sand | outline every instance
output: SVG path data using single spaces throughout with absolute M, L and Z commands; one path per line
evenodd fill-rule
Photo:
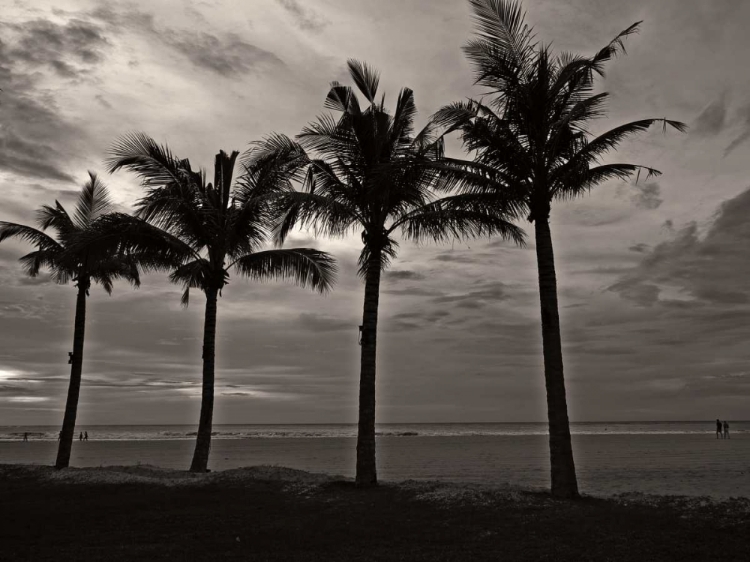
M 711 435 L 576 435 L 573 441 L 581 492 L 597 496 L 610 496 L 626 493 L 670 495 L 707 496 L 719 499 L 733 497 L 750 497 L 750 439 L 715 440 Z M 549 474 L 546 436 L 391 437 L 378 437 L 379 477 L 385 481 L 445 481 L 499 486 L 508 485 L 529 489 L 547 489 Z M 249 466 L 272 465 L 319 473 L 353 477 L 355 442 L 350 438 L 213 440 L 210 467 L 215 471 Z M 102 441 L 74 442 L 72 466 L 130 465 L 143 464 L 175 469 L 188 468 L 194 442 L 187 440 L 163 441 Z M 57 442 L 0 442 L 0 463 L 54 463 Z
M 48 466 L 0 464 L 0 490 L 5 518 L 0 526 L 1 559 L 35 561 L 227 560 L 306 561 L 396 560 L 428 562 L 454 562 L 486 560 L 599 562 L 694 561 L 746 562 L 750 546 L 750 499 L 714 500 L 703 498 L 631 494 L 609 499 L 585 497 L 576 501 L 554 499 L 548 494 L 531 493 L 517 487 L 482 484 L 410 481 L 358 490 L 350 480 L 281 467 L 261 466 L 198 474 L 152 466 L 54 469 Z

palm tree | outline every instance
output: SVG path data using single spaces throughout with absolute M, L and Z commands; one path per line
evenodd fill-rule
M 321 235 L 342 236 L 352 231 L 361 231 L 362 249 L 359 259 L 359 274 L 365 279 L 365 290 L 361 334 L 361 351 L 356 480 L 358 486 L 376 486 L 375 407 L 376 346 L 381 273 L 396 256 L 398 244 L 393 235 L 399 229 L 404 238 L 414 241 L 429 239 L 438 242 L 455 238 L 497 234 L 521 243 L 524 234 L 501 214 L 488 213 L 481 197 L 458 195 L 438 198 L 430 187 L 439 180 L 439 170 L 434 166 L 443 156 L 442 139 L 436 138 L 430 125 L 414 136 L 413 127 L 416 111 L 412 89 L 405 88 L 399 93 L 394 114 L 389 114 L 384 105 L 384 96 L 376 102 L 379 74 L 364 63 L 348 60 L 349 74 L 367 103 L 362 107 L 353 89 L 333 82 L 324 106 L 339 113 L 339 118 L 326 114 L 303 129 L 296 142 L 282 135 L 273 135 L 249 152 L 248 161 L 253 163 L 275 158 L 287 167 L 282 171 L 303 184 L 301 191 L 288 191 L 277 196 L 277 210 L 280 214 L 276 240 L 283 241 L 294 225 L 311 226 Z
M 682 131 L 686 130 L 685 124 L 665 119 L 643 119 L 618 126 L 594 138 L 587 130 L 591 121 L 605 115 L 606 92 L 593 93 L 595 77 L 604 75 L 604 65 L 624 50 L 623 40 L 638 30 L 639 22 L 629 27 L 593 56 L 587 57 L 566 53 L 553 55 L 549 46 L 536 43 L 519 2 L 512 0 L 470 0 L 478 36 L 463 48 L 475 69 L 476 83 L 489 89 L 490 100 L 486 103 L 472 99 L 447 106 L 434 115 L 434 123 L 460 132 L 465 148 L 475 154 L 473 163 L 451 161 L 445 165 L 453 168 L 454 180 L 462 183 L 462 191 L 498 196 L 505 205 L 509 196 L 523 207 L 535 229 L 549 426 L 552 494 L 563 497 L 578 497 L 578 490 L 571 444 L 564 380 L 554 258 L 549 220 L 552 201 L 576 198 L 609 178 L 624 180 L 642 170 L 648 175 L 659 175 L 656 169 L 625 163 L 602 163 L 601 158 L 625 139 L 645 131 L 656 123 Z
M 36 277 L 42 268 L 50 269 L 54 282 L 64 284 L 72 280 L 78 290 L 74 326 L 73 351 L 70 355 L 71 375 L 55 468 L 68 468 L 72 448 L 82 374 L 83 354 L 86 314 L 86 301 L 92 281 L 101 285 L 107 293 L 111 294 L 114 280 L 122 278 L 137 287 L 140 283 L 138 267 L 132 257 L 116 248 L 103 252 L 93 252 L 88 249 L 72 249 L 78 240 L 98 227 L 99 223 L 106 219 L 112 207 L 107 188 L 102 184 L 94 173 L 89 172 L 89 180 L 82 188 L 75 211 L 72 217 L 57 200 L 54 206 L 43 205 L 38 212 L 39 229 L 15 223 L 0 222 L 0 242 L 13 238 L 34 244 L 38 249 L 20 258 L 25 272 L 32 277 Z M 56 231 L 56 239 L 45 233 L 48 228 Z
M 161 146 L 143 133 L 124 136 L 114 145 L 109 162 L 110 173 L 122 168 L 135 172 L 142 180 L 147 193 L 136 203 L 136 216 L 113 214 L 89 243 L 107 246 L 113 242 L 126 248 L 150 269 L 171 269 L 170 280 L 185 287 L 181 302 L 187 306 L 191 289 L 200 289 L 206 296 L 203 357 L 202 402 L 195 450 L 190 469 L 193 473 L 207 471 L 211 439 L 214 398 L 215 348 L 218 298 L 229 279 L 230 269 L 253 280 L 287 279 L 325 293 L 331 288 L 336 269 L 334 259 L 324 252 L 307 248 L 261 250 L 270 234 L 271 217 L 268 196 L 282 187 L 288 187 L 285 179 L 275 175 L 274 168 L 261 161 L 248 168 L 233 186 L 233 175 L 238 152 L 220 152 L 215 156 L 214 183 L 207 183 L 203 172 L 194 172 L 189 161 L 175 158 L 166 146 Z

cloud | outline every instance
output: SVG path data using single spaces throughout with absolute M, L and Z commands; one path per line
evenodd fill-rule
M 706 136 L 715 135 L 722 131 L 724 127 L 727 110 L 726 103 L 726 95 L 722 95 L 721 98 L 713 102 L 704 109 L 697 118 L 690 132 L 693 134 Z
M 693 299 L 699 303 L 718 305 L 735 305 L 750 302 L 750 262 L 747 258 L 747 250 L 750 245 L 750 193 L 748 189 L 720 205 L 713 223 L 704 236 L 700 236 L 697 224 L 693 221 L 679 231 L 673 239 L 655 246 L 634 269 L 609 288 L 623 297 L 646 306 L 651 306 L 657 303 L 662 295 L 667 301 Z
M 467 264 L 474 263 L 478 260 L 478 258 L 468 253 L 445 253 L 434 256 L 434 260 L 442 262 L 447 262 Z
M 650 246 L 648 244 L 642 243 L 638 243 L 628 248 L 630 251 L 638 253 L 645 253 L 649 250 Z
M 86 138 L 87 134 L 79 125 L 69 122 L 61 113 L 53 97 L 38 87 L 47 69 L 64 79 L 83 79 L 95 65 L 103 60 L 103 52 L 109 43 L 98 26 L 74 19 L 62 24 L 39 19 L 17 24 L 0 25 L 0 75 L 3 87 L 0 97 L 3 113 L 3 125 L 0 129 L 0 169 L 22 176 L 61 181 L 74 181 L 65 169 L 69 156 L 69 147 Z
M 298 325 L 301 329 L 310 330 L 317 332 L 328 332 L 354 329 L 358 324 L 354 321 L 350 321 L 312 313 L 301 313 L 298 318 Z
M 42 19 L 37 19 L 19 24 L 5 25 L 19 35 L 14 46 L 8 50 L 8 56 L 18 62 L 38 67 L 49 66 L 60 75 L 68 78 L 87 73 L 91 66 L 102 61 L 104 57 L 103 50 L 110 44 L 97 25 L 73 18 L 64 24 L 58 24 Z M 79 67 L 71 63 L 83 65 Z
M 91 16 L 109 24 L 113 30 L 126 27 L 134 32 L 143 34 L 154 40 L 170 47 L 187 58 L 195 66 L 223 76 L 231 77 L 240 74 L 247 74 L 271 66 L 284 66 L 283 62 L 274 54 L 248 42 L 235 33 L 230 32 L 212 33 L 204 31 L 185 30 L 159 25 L 153 15 L 132 7 L 126 10 L 115 10 L 109 7 L 100 7 L 91 12 Z
M 194 65 L 228 77 L 238 74 L 246 74 L 266 65 L 283 65 L 284 63 L 274 54 L 242 40 L 238 35 L 231 33 L 219 36 L 203 32 L 198 34 L 173 31 L 163 31 L 160 35 L 164 41 L 188 58 Z
M 637 208 L 652 210 L 658 208 L 664 200 L 660 197 L 661 193 L 660 185 L 656 182 L 648 182 L 650 183 L 638 184 L 634 184 L 631 186 L 633 191 L 630 196 L 631 201 Z
M 408 270 L 393 270 L 385 272 L 385 278 L 392 281 L 396 282 L 406 280 L 421 280 L 426 277 L 422 274 L 414 271 Z
M 508 298 L 506 286 L 502 283 L 496 282 L 483 285 L 481 289 L 461 294 L 445 295 L 432 299 L 432 302 L 438 304 L 452 304 L 458 307 L 476 309 L 481 308 L 487 303 L 498 302 Z
M 95 97 L 95 98 L 99 104 L 100 103 L 103 107 L 107 109 L 111 109 L 113 108 L 112 104 L 109 103 L 103 95 L 99 94 L 98 93 Z
M 296 0 L 276 0 L 293 18 L 298 27 L 303 30 L 315 32 L 320 32 L 330 23 L 309 8 L 303 6 Z
M 724 157 L 727 156 L 750 138 L 750 103 L 738 111 L 736 121 L 740 122 L 742 129 L 740 133 L 726 148 L 724 152 Z

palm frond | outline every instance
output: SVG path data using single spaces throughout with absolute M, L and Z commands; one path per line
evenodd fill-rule
M 112 209 L 112 203 L 106 186 L 99 180 L 95 173 L 88 171 L 89 179 L 83 187 L 79 196 L 74 218 L 79 228 L 85 228 L 98 217 L 108 212 Z
M 25 273 L 31 277 L 36 277 L 43 268 L 49 269 L 52 273 L 53 279 L 57 282 L 63 284 L 71 277 L 67 268 L 63 267 L 60 261 L 60 251 L 48 249 L 46 250 L 37 250 L 23 256 L 19 260 Z
M 351 113 L 355 115 L 361 114 L 361 109 L 358 101 L 352 89 L 348 86 L 344 86 L 337 82 L 332 82 L 329 92 L 324 103 L 325 108 L 344 113 Z
M 477 31 L 480 36 L 501 52 L 505 53 L 516 65 L 521 66 L 531 57 L 534 47 L 532 30 L 525 22 L 525 14 L 522 9 L 521 3 L 514 0 L 470 0 Z
M 342 204 L 331 198 L 312 193 L 300 192 L 295 191 L 278 195 L 274 203 L 279 210 L 278 214 L 280 218 L 274 230 L 277 244 L 282 244 L 294 226 L 306 227 L 311 226 L 315 229 L 316 234 L 330 236 L 344 236 L 356 223 L 361 221 L 356 211 L 349 206 Z
M 159 145 L 154 139 L 143 133 L 135 132 L 123 136 L 114 144 L 110 150 L 111 157 L 106 160 L 109 172 L 113 173 L 122 168 L 128 169 L 138 175 L 145 186 L 161 186 L 176 182 L 196 181 L 196 177 L 192 171 L 188 160 L 180 160 L 174 156 L 166 145 Z
M 233 264 L 242 275 L 258 281 L 281 280 L 289 280 L 302 287 L 309 287 L 320 292 L 328 292 L 332 287 L 337 269 L 334 258 L 326 253 L 315 249 L 305 248 L 276 249 L 249 254 L 238 259 Z
M 595 54 L 590 61 L 590 68 L 600 76 L 604 76 L 603 64 L 618 56 L 621 53 L 626 54 L 624 39 L 631 35 L 638 33 L 642 21 L 638 21 L 619 33 L 610 43 Z
M 374 104 L 379 82 L 379 75 L 377 71 L 366 63 L 352 59 L 348 59 L 347 64 L 350 75 L 358 88 L 369 102 Z
M 55 206 L 42 205 L 37 212 L 37 222 L 42 230 L 46 230 L 50 228 L 56 231 L 59 238 L 63 241 L 68 239 L 73 236 L 78 232 L 79 228 L 73 221 L 63 206 L 57 201 L 55 201 Z
M 88 270 L 91 279 L 100 284 L 108 294 L 112 293 L 114 282 L 119 279 L 128 281 L 133 287 L 138 288 L 140 285 L 140 275 L 137 258 L 133 255 L 122 252 L 117 252 L 104 257 L 97 260 Z
M 168 270 L 189 260 L 199 257 L 198 253 L 188 244 L 176 236 L 142 219 L 123 213 L 111 213 L 98 218 L 66 248 L 66 253 L 79 254 L 86 252 L 95 255 L 129 254 L 136 263 L 145 270 Z
M 598 162 L 600 157 L 617 147 L 623 140 L 647 130 L 655 124 L 662 123 L 664 132 L 669 126 L 683 133 L 687 129 L 684 123 L 661 118 L 652 118 L 635 121 L 621 125 L 610 130 L 583 144 L 581 148 L 577 151 L 563 164 L 559 166 L 552 172 L 550 180 L 555 190 L 560 189 L 565 190 L 567 186 L 571 185 L 573 177 L 581 177 L 591 165 Z
M 497 197 L 485 194 L 461 194 L 441 198 L 405 215 L 395 222 L 391 229 L 401 228 L 405 238 L 418 242 L 428 240 L 436 242 L 444 242 L 454 239 L 465 239 L 497 235 L 521 245 L 525 243 L 523 230 L 512 223 L 510 220 L 518 218 L 518 210 L 513 208 L 504 210 Z
M 554 191 L 552 195 L 558 199 L 571 199 L 582 195 L 592 188 L 605 181 L 613 179 L 627 180 L 635 174 L 639 177 L 642 172 L 645 172 L 646 178 L 655 177 L 661 175 L 660 171 L 656 169 L 639 165 L 623 163 L 612 163 L 593 167 L 593 168 L 581 170 L 576 176 L 570 179 L 570 183 L 563 185 L 559 185 Z
M 214 207 L 222 210 L 226 210 L 230 203 L 230 197 L 232 186 L 233 174 L 235 165 L 239 152 L 234 150 L 230 155 L 222 150 L 215 155 L 214 173 L 214 189 L 218 199 Z
M 29 243 L 45 251 L 61 251 L 62 247 L 58 242 L 45 233 L 32 227 L 14 223 L 0 221 L 0 242 L 13 238 Z

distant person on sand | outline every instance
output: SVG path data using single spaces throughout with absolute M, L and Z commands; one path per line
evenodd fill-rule
M 88 434 L 86 430 L 84 433 L 84 440 L 88 441 Z
M 721 421 L 718 419 L 716 421 L 716 438 L 718 439 L 723 437 L 722 432 L 722 425 Z
M 82 431 L 79 435 L 79 441 L 82 441 L 83 439 L 83 435 Z
M 26 431 L 23 436 L 23 440 L 24 442 L 28 442 L 28 434 Z
M 725 439 L 729 439 L 730 438 L 729 431 L 729 425 L 727 421 L 725 420 L 723 423 L 723 427 L 724 437 Z

